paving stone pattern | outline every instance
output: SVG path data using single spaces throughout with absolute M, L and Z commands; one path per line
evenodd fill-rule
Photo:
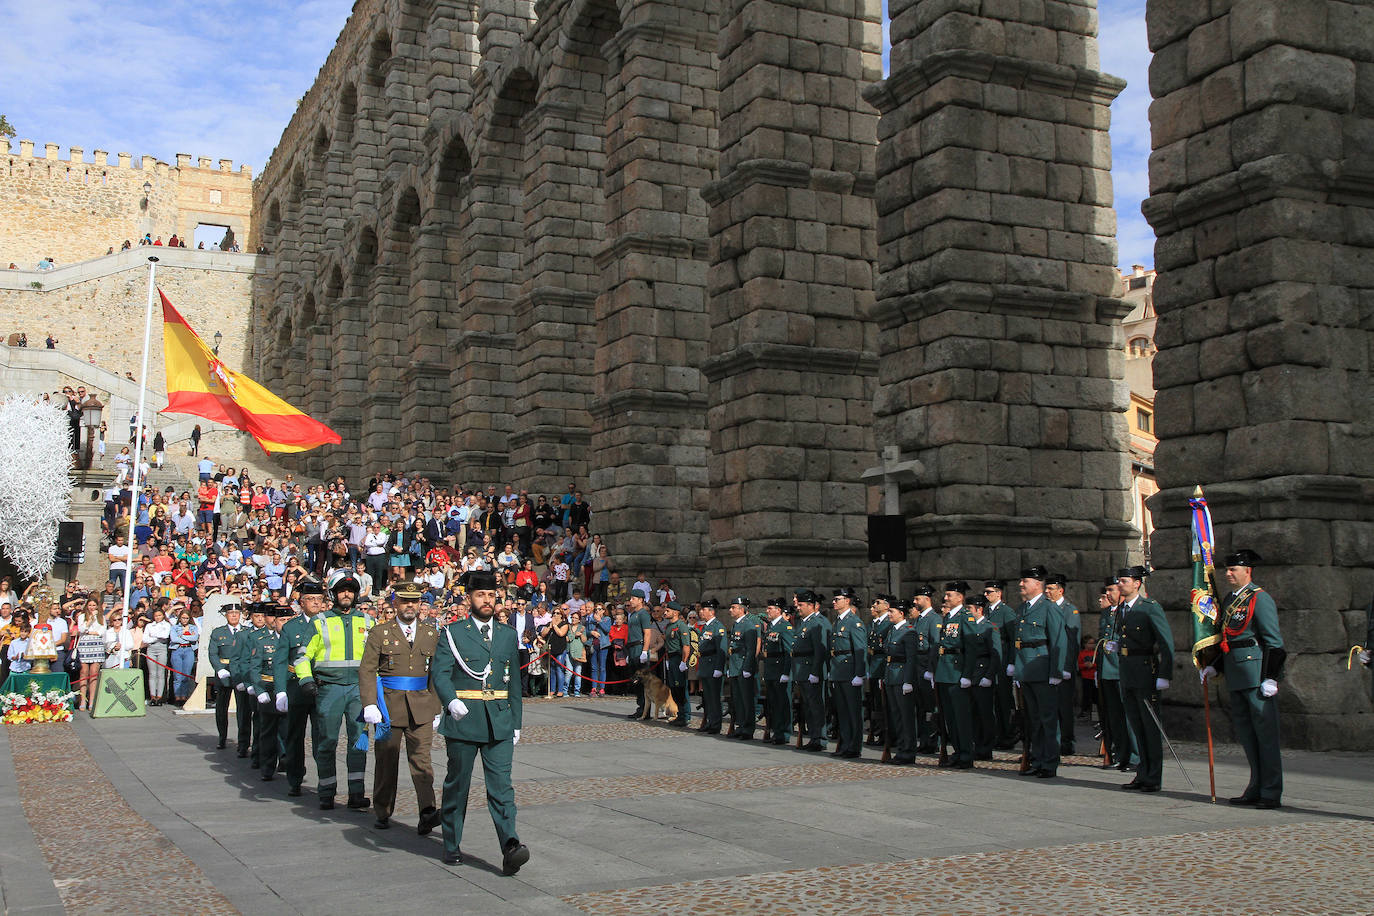
M 1368 889 L 1350 870 L 1374 840 L 1374 823 L 1336 822 L 1229 830 L 875 864 L 837 866 L 565 896 L 561 899 L 585 912 L 614 916 L 682 911 L 729 916 L 742 912 L 781 914 L 899 913 L 986 914 L 1130 913 L 1139 916 L 1240 916 L 1244 914 L 1352 914 L 1371 911 L 1361 898 Z M 1303 875 L 1301 895 L 1286 880 L 1257 878 L 1261 875 Z
M 203 871 L 172 844 L 169 839 L 131 809 L 101 770 L 69 724 L 6 726 L 20 797 L 27 819 L 68 913 L 167 913 L 170 906 L 183 913 L 235 914 L 239 911 L 215 889 Z

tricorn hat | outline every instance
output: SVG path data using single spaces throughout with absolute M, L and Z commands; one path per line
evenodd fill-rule
M 1020 577 L 1024 579 L 1035 579 L 1044 582 L 1048 574 L 1044 566 L 1038 565 L 1034 565 L 1021 571 Z
M 1226 555 L 1223 561 L 1224 565 L 1228 567 L 1233 566 L 1239 566 L 1252 567 L 1260 565 L 1264 562 L 1262 557 L 1253 550 L 1246 548 L 1241 548 L 1230 554 Z

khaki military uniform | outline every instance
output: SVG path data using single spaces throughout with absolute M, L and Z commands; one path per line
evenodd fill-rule
M 359 691 L 362 704 L 383 707 L 390 722 L 390 733 L 377 743 L 373 793 L 374 812 L 380 821 L 389 818 L 394 808 L 397 786 L 400 748 L 403 739 L 419 809 L 423 811 L 436 806 L 431 755 L 434 719 L 442 710 L 439 699 L 428 687 L 429 675 L 440 637 L 436 628 L 417 619 L 415 624 L 413 644 L 406 638 L 399 619 L 392 619 L 373 627 L 368 634 L 359 670 Z M 404 678 L 424 679 L 425 687 L 404 689 Z

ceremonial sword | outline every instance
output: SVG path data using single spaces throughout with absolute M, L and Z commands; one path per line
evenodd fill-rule
M 1190 788 L 1195 791 L 1195 788 L 1182 764 L 1181 760 L 1174 747 L 1168 737 L 1157 714 L 1153 708 L 1152 703 L 1147 699 L 1144 704 L 1151 717 L 1158 728 L 1165 743 L 1168 747 Z

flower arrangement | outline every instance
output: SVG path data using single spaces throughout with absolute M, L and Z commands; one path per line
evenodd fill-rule
M 28 694 L 14 693 L 0 695 L 0 722 L 7 724 L 70 722 L 73 718 L 70 703 L 78 695 L 74 692 L 63 693 L 56 690 L 41 691 L 37 683 L 30 683 Z

